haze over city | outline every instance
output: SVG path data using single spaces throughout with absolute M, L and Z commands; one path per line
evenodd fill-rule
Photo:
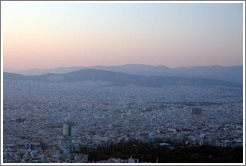
M 164 65 L 170 67 L 199 66 L 210 66 L 214 65 L 231 66 L 243 64 L 243 24 L 242 20 L 243 14 L 243 5 L 239 3 L 228 3 L 224 4 L 218 3 L 181 3 L 177 4 L 167 3 L 87 3 L 39 2 L 2 2 L 2 9 L 3 39 L 3 58 L 4 68 L 24 69 L 39 68 L 50 68 L 66 66 L 75 66 L 114 65 L 133 64 Z
M 227 163 L 245 163 L 244 121 L 245 117 L 244 76 L 243 56 L 244 46 L 243 36 L 245 32 L 243 23 L 245 7 L 245 3 L 179 3 L 97 2 L 5 2 L 1 2 L 1 16 L 3 51 L 2 57 L 3 61 L 1 117 L 3 138 L 2 142 L 1 164 L 6 163 L 139 163 L 217 163 L 223 165 Z

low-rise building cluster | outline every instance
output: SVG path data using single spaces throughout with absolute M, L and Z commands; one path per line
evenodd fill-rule
M 228 147 L 243 146 L 243 101 L 242 88 L 232 87 L 221 87 L 217 86 L 205 87 L 178 86 L 158 88 L 131 86 L 113 86 L 108 83 L 98 82 L 54 83 L 43 83 L 24 81 L 12 81 L 4 80 L 3 107 L 3 156 L 4 162 L 38 162 L 53 163 L 51 162 L 69 163 L 74 162 L 79 163 L 88 162 L 88 154 L 77 153 L 81 147 L 96 148 L 100 146 L 109 147 L 123 142 L 136 141 L 145 143 L 170 142 L 182 145 L 198 146 L 207 145 Z M 132 162 L 129 155 L 129 160 L 118 159 L 112 158 L 102 162 Z

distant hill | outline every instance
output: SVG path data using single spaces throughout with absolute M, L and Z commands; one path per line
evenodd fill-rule
M 169 68 L 165 66 L 152 66 L 144 65 L 132 64 L 128 64 L 130 65 L 116 66 L 94 66 L 93 68 L 110 71 L 119 72 L 130 74 L 135 74 L 149 76 L 176 76 L 180 77 L 197 78 L 203 78 L 214 79 L 224 81 L 240 83 L 243 83 L 243 66 L 227 66 L 229 67 L 221 66 L 205 66 L 187 67 L 173 68 Z
M 4 71 L 3 76 L 4 81 L 5 79 L 8 80 L 27 80 L 26 76 L 20 75 L 21 74 L 10 73 L 5 72 Z
M 7 68 L 3 68 L 5 69 L 3 71 L 7 73 L 13 73 L 25 75 L 41 75 L 49 73 L 62 74 L 74 71 L 83 69 L 85 67 L 79 66 L 76 66 L 72 67 L 63 67 L 47 69 L 35 69 L 23 70 L 19 70 Z
M 8 69 L 5 69 L 4 72 L 8 72 L 26 75 L 40 75 L 49 73 L 62 74 L 71 72 L 83 69 L 96 69 L 115 72 L 120 72 L 120 73 L 140 75 L 147 76 L 170 76 L 192 78 L 201 78 L 214 79 L 228 82 L 243 83 L 243 66 L 207 66 L 186 67 L 174 68 L 169 68 L 165 66 L 154 66 L 138 64 L 126 64 L 128 65 L 116 66 L 100 66 L 84 67 L 80 66 L 72 67 L 64 67 L 49 69 L 33 69 L 24 71 L 20 71 Z M 12 72 L 15 71 L 17 72 Z
M 72 72 L 63 74 L 48 74 L 33 76 L 26 76 L 18 74 L 8 73 L 4 73 L 3 77 L 7 80 L 28 80 L 46 82 L 65 82 L 88 81 L 88 80 L 95 81 L 100 81 L 112 83 L 114 85 L 128 85 L 130 84 L 139 86 L 150 87 L 174 86 L 180 85 L 201 86 L 211 86 L 215 85 L 232 86 L 242 86 L 242 84 L 227 82 L 217 80 L 201 78 L 190 78 L 171 76 L 148 76 L 129 74 L 115 72 L 93 69 L 83 69 L 76 71 Z

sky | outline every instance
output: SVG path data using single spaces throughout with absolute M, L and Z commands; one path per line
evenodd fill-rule
M 3 67 L 17 69 L 46 68 L 76 66 L 113 65 L 134 64 L 163 65 L 169 67 L 206 66 L 219 65 L 225 66 L 243 65 L 243 3 L 79 3 L 35 2 L 9 2 L 3 1 L 1 7 L 1 19 L 3 34 Z

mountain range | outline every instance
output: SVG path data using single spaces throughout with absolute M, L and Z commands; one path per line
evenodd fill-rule
M 72 72 L 77 71 L 83 69 L 97 69 L 107 71 L 123 73 L 128 74 L 132 74 L 146 76 L 170 76 L 190 78 L 201 78 L 214 79 L 222 81 L 238 83 L 243 83 L 243 66 L 202 66 L 188 67 L 170 68 L 162 65 L 160 66 L 154 66 L 139 64 L 126 64 L 128 65 L 114 66 L 99 66 L 85 67 L 81 66 L 67 67 L 63 67 L 47 69 L 40 69 L 20 70 L 8 69 L 4 68 L 4 72 L 14 73 L 18 74 L 27 75 L 41 75 L 49 73 L 59 74 L 63 74 Z
M 82 69 L 71 72 L 62 74 L 57 74 L 51 73 L 40 75 L 30 76 L 12 73 L 4 72 L 3 76 L 4 80 L 27 80 L 43 82 L 65 82 L 88 81 L 100 81 L 112 83 L 112 85 L 120 86 L 129 85 L 134 85 L 148 87 L 152 87 L 175 86 L 179 85 L 200 86 L 212 86 L 216 85 L 229 86 L 242 86 L 242 84 L 233 82 L 228 82 L 219 80 L 204 78 L 192 78 L 173 76 L 162 76 L 152 75 L 148 76 L 144 75 L 130 74 L 94 69 Z

